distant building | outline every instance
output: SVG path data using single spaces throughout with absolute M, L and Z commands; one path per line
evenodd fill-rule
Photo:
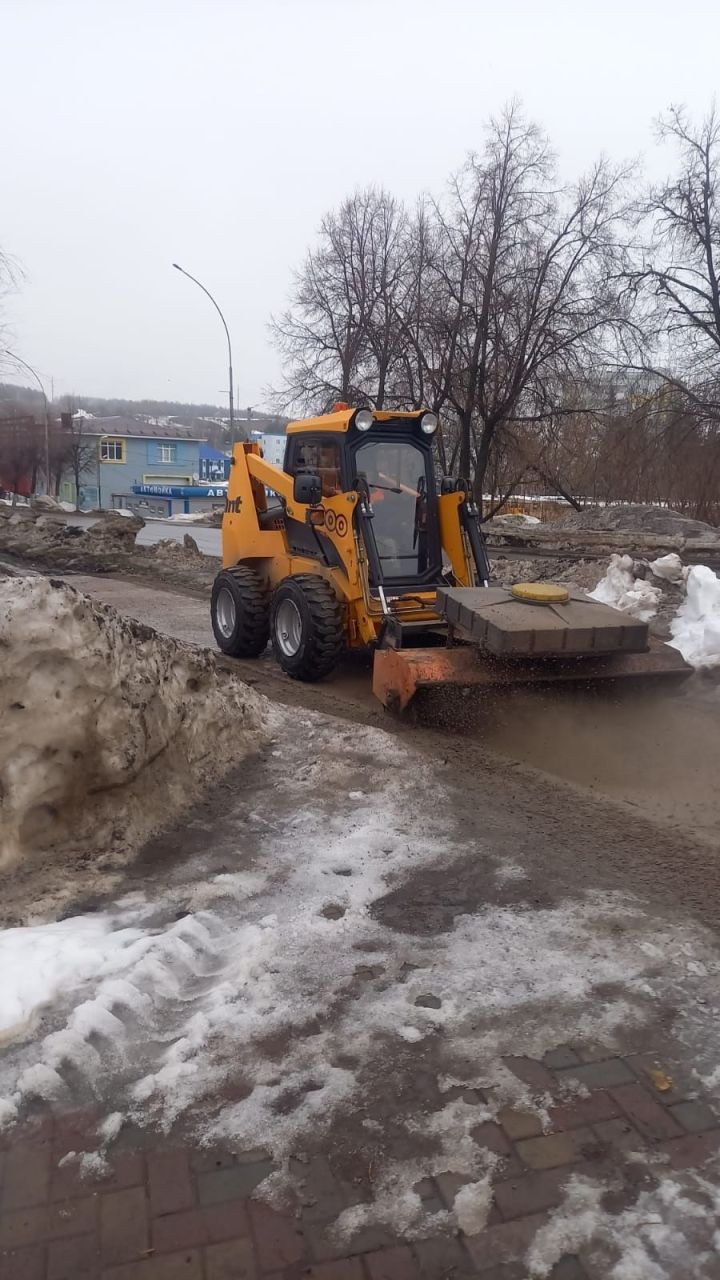
M 167 420 L 161 424 L 144 418 L 115 416 L 106 418 L 83 417 L 82 437 L 97 440 L 95 459 L 83 471 L 78 497 L 81 508 L 127 508 L 143 515 L 161 516 L 224 507 L 230 459 L 198 437 L 195 429 Z M 75 487 L 72 480 L 65 480 L 60 497 L 75 502 Z
M 270 463 L 279 467 L 283 466 L 286 443 L 285 421 L 272 419 L 259 420 L 249 431 L 249 439 L 260 444 L 265 459 Z

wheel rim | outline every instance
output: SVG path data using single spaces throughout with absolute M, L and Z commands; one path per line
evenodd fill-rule
M 224 639 L 231 639 L 235 628 L 237 615 L 235 602 L 231 593 L 227 587 L 222 587 L 218 593 L 216 603 L 216 618 L 219 631 Z
M 290 599 L 285 599 L 280 604 L 276 612 L 275 629 L 277 643 L 284 656 L 289 657 L 295 656 L 300 648 L 302 636 L 302 622 L 298 606 Z

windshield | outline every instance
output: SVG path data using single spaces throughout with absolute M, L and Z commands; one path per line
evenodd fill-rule
M 370 440 L 356 451 L 357 477 L 366 480 L 374 512 L 373 527 L 383 578 L 409 579 L 424 575 L 429 567 L 426 453 L 410 440 L 396 441 Z

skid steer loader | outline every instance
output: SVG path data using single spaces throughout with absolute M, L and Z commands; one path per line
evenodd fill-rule
M 373 647 L 373 691 L 385 706 L 402 713 L 420 689 L 664 677 L 682 677 L 690 672 L 677 650 L 649 638 L 647 625 L 564 587 L 535 583 L 505 589 L 493 586 L 478 510 L 467 483 L 446 476 L 437 482 L 433 443 L 439 420 L 433 412 L 390 412 L 339 405 L 330 414 L 289 424 L 283 468 L 267 463 L 257 443 L 239 443 L 234 446 L 222 532 L 223 564 L 212 589 L 212 625 L 220 650 L 238 658 L 259 657 L 271 640 L 276 659 L 289 677 L 312 682 L 330 674 L 346 649 Z

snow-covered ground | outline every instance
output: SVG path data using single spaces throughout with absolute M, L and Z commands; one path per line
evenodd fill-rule
M 286 711 L 266 756 L 267 781 L 259 792 L 239 794 L 218 870 L 210 852 L 197 855 L 185 878 L 167 874 L 153 893 L 140 886 L 96 914 L 0 933 L 0 1033 L 7 1043 L 0 1064 L 0 1115 L 8 1125 L 34 1097 L 69 1106 L 83 1090 L 106 1105 L 108 1124 L 97 1143 L 100 1154 L 126 1119 L 167 1129 L 188 1122 L 201 1139 L 270 1150 L 280 1170 L 264 1182 L 259 1194 L 278 1202 L 291 1185 L 290 1156 L 329 1139 L 371 1144 L 374 1177 L 372 1198 L 340 1215 L 333 1230 L 345 1240 L 370 1223 L 386 1223 L 410 1237 L 427 1230 L 427 1213 L 414 1187 L 422 1176 L 450 1171 L 466 1180 L 451 1211 L 436 1214 L 432 1226 L 481 1231 L 490 1206 L 490 1176 L 498 1158 L 473 1140 L 472 1132 L 507 1104 L 533 1109 L 546 1124 L 549 1099 L 523 1084 L 503 1060 L 508 1054 L 536 1057 L 569 1040 L 610 1045 L 673 1008 L 680 1011 L 678 1032 L 700 1076 L 710 1077 L 718 1063 L 718 1044 L 707 1032 L 708 1011 L 716 1007 L 720 959 L 713 935 L 691 921 L 669 919 L 628 893 L 594 890 L 531 908 L 520 893 L 528 872 L 519 848 L 509 860 L 478 827 L 463 834 L 452 822 L 461 799 L 433 762 L 381 731 Z M 547 1275 L 567 1236 L 617 1243 L 632 1261 L 643 1241 L 642 1223 L 632 1216 L 617 1223 L 603 1210 L 598 1186 L 581 1183 L 529 1258 L 529 1275 Z M 486 893 L 442 926 L 428 929 L 409 907 L 399 921 L 382 909 L 388 895 L 412 892 L 429 872 L 479 863 L 486 867 Z M 699 1218 L 677 1213 L 677 1198 L 690 1186 L 659 1171 L 660 1189 L 644 1208 L 693 1253 L 718 1224 L 717 1206 Z M 412 1082 L 429 1072 L 440 1090 L 440 1107 L 429 1106 Z M 373 1100 L 391 1088 L 392 1124 Z M 629 1268 L 605 1272 L 623 1280 L 635 1274 Z M 480 1090 L 487 1101 L 467 1100 L 466 1089 Z
M 529 1278 L 548 1276 L 554 1264 L 566 1254 L 574 1254 L 592 1239 L 596 1274 L 612 1280 L 664 1280 L 668 1276 L 687 1276 L 697 1280 L 712 1280 L 718 1273 L 717 1264 L 720 1251 L 720 1191 L 716 1182 L 699 1173 L 683 1176 L 664 1176 L 656 1189 L 641 1192 L 635 1204 L 616 1213 L 609 1213 L 603 1203 L 607 1190 L 600 1182 L 581 1176 L 574 1177 L 569 1183 L 564 1204 L 538 1232 L 527 1254 Z
M 465 1180 L 451 1209 L 433 1214 L 432 1228 L 479 1233 L 487 1221 L 496 1156 L 473 1139 L 474 1130 L 509 1104 L 534 1111 L 547 1127 L 550 1098 L 527 1086 L 507 1065 L 507 1056 L 535 1058 L 569 1041 L 623 1048 L 633 1033 L 669 1022 L 698 1083 L 720 1089 L 720 1046 L 716 1030 L 720 953 L 715 936 L 692 919 L 623 889 L 572 886 L 550 894 L 553 866 L 532 883 L 532 829 L 513 813 L 513 789 L 504 777 L 506 815 L 499 830 L 464 780 L 399 736 L 296 710 L 271 710 L 250 692 L 228 692 L 187 649 L 134 630 L 117 615 L 43 579 L 1 583 L 0 617 L 11 665 L 4 674 L 2 713 L 26 726 L 0 744 L 4 836 L 14 843 L 43 831 L 43 810 L 124 783 L 152 758 L 170 757 L 177 791 L 192 792 L 180 761 L 192 759 L 212 778 L 233 746 L 261 754 L 232 776 L 222 828 L 206 814 L 197 819 L 195 853 L 178 859 L 181 833 L 155 878 L 149 867 L 95 911 L 0 931 L 0 1127 L 12 1126 L 36 1098 L 63 1109 L 99 1099 L 107 1118 L 82 1167 L 95 1172 L 124 1123 L 190 1127 L 200 1140 L 270 1150 L 278 1167 L 258 1193 L 279 1203 L 292 1185 L 291 1156 L 343 1139 L 368 1151 L 374 1174 L 370 1198 L 339 1215 L 333 1231 L 348 1242 L 367 1225 L 385 1223 L 410 1238 L 428 1230 L 428 1212 L 415 1187 L 424 1176 L 450 1172 Z M 566 1201 L 529 1247 L 528 1276 L 547 1276 L 558 1257 L 591 1243 L 602 1274 L 617 1280 L 663 1280 L 681 1257 L 692 1257 L 697 1277 L 709 1275 L 720 1226 L 720 1179 L 715 1171 L 671 1175 L 657 1165 L 658 1186 L 618 1215 L 605 1210 L 603 1178 L 579 1177 L 568 1188 Z M 431 885 L 471 881 L 482 868 L 482 893 L 466 891 L 443 920 L 429 924 L 415 903 L 445 897 Z M 167 818 L 174 799 L 169 776 L 145 792 L 132 817 Z M 692 624 L 713 615 L 714 587 L 703 575 L 693 596 Z M 92 810 L 96 857 L 106 857 L 111 828 Z M 440 1102 L 430 1106 L 415 1082 L 430 1077 Z M 174 732 L 181 736 L 176 758 L 167 749 Z M 609 816 L 597 838 L 607 848 Z M 677 575 L 669 562 L 656 577 Z

